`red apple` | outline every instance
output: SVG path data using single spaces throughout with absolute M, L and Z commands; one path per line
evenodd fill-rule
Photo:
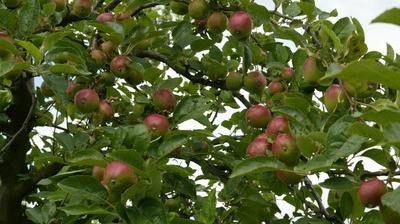
M 112 106 L 106 101 L 105 100 L 101 100 L 99 104 L 99 113 L 104 121 L 111 120 L 109 119 L 113 118 L 113 114 L 114 114 Z
M 243 83 L 244 81 L 244 87 L 251 93 L 260 94 L 262 91 L 265 87 L 267 82 L 265 77 L 261 72 L 257 71 L 253 71 L 244 76 Z
M 245 40 L 250 36 L 253 25 L 251 17 L 247 12 L 243 11 L 240 11 L 233 13 L 229 19 L 228 28 L 232 35 L 236 37 L 237 39 L 241 40 Z
M 296 143 L 295 138 L 290 135 L 282 133 L 276 137 L 272 145 L 272 154 L 279 160 L 287 165 L 295 165 L 298 161 L 298 160 L 300 153 L 296 145 Z
M 131 13 L 126 12 L 124 13 L 119 14 L 116 18 L 117 21 L 123 21 L 129 19 L 131 17 L 130 14 Z
M 153 137 L 157 137 L 165 135 L 168 132 L 169 128 L 169 124 L 168 120 L 165 116 L 158 114 L 149 114 L 144 120 L 144 125 L 146 125 L 149 129 L 153 136 Z
M 266 133 L 270 136 L 274 138 L 275 137 L 280 133 L 289 133 L 289 123 L 286 117 L 280 116 L 276 116 L 272 118 L 272 119 L 268 124 L 266 131 Z
M 358 195 L 362 204 L 363 204 L 367 207 L 374 207 L 379 205 L 380 204 L 381 196 L 386 193 L 387 189 L 385 184 L 383 181 L 376 178 L 372 178 L 361 183 L 358 190 Z
M 70 83 L 69 81 L 66 91 L 66 93 L 69 100 L 73 100 L 76 93 L 80 90 L 84 88 L 83 86 L 79 84 L 75 81 L 71 81 Z
M 115 20 L 115 18 L 113 14 L 109 12 L 104 12 L 106 13 L 101 13 L 101 14 L 97 16 L 96 21 L 100 23 L 110 22 L 114 22 Z
M 129 68 L 130 60 L 128 56 L 126 55 L 120 55 L 115 57 L 114 57 L 111 62 L 110 67 L 111 71 L 118 77 L 123 78 L 125 78 L 129 76 Z
M 134 169 L 130 167 L 125 163 L 120 161 L 115 160 L 106 166 L 103 177 L 102 184 L 108 188 L 111 192 L 116 193 L 121 193 L 130 186 L 137 183 L 138 182 L 138 178 L 135 174 Z
M 304 81 L 308 83 L 314 83 L 318 81 L 324 74 L 319 68 L 317 59 L 314 57 L 309 56 L 305 61 L 303 67 Z
M 248 146 L 246 151 L 248 156 L 252 157 L 259 156 L 265 156 L 268 148 L 268 144 L 267 141 L 265 141 L 258 139 L 260 140 L 255 140 L 251 142 Z
M 289 79 L 293 78 L 294 74 L 294 70 L 292 68 L 286 67 L 287 68 L 283 68 L 281 72 L 281 75 L 283 79 Z
M 252 126 L 258 128 L 265 128 L 271 118 L 271 114 L 270 110 L 266 107 L 262 105 L 252 105 L 247 111 L 245 115 L 245 118 L 248 123 Z
M 338 104 L 342 102 L 344 98 L 343 94 L 342 89 L 339 84 L 333 84 L 327 88 L 324 94 L 324 103 L 328 111 L 329 112 L 333 112 L 336 108 Z
M 272 81 L 268 86 L 268 92 L 272 94 L 279 93 L 283 92 L 284 88 L 282 83 L 279 81 Z
M 153 104 L 160 110 L 172 110 L 175 108 L 176 104 L 176 98 L 175 96 L 170 89 L 166 89 L 164 88 L 156 91 L 152 96 Z
M 92 89 L 85 89 L 78 91 L 75 95 L 74 99 L 74 103 L 76 107 L 80 112 L 85 113 L 89 113 L 94 111 L 98 109 L 99 105 L 99 97 L 96 91 Z
M 94 166 L 92 170 L 92 176 L 99 180 L 100 181 L 104 180 L 103 179 L 103 175 L 104 175 L 105 168 L 98 166 Z

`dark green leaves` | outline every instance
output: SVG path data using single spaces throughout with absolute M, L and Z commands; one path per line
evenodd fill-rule
M 237 164 L 236 164 L 230 177 L 231 178 L 232 178 L 245 175 L 249 175 L 259 173 L 276 170 L 277 169 L 284 169 L 287 167 L 286 166 L 275 158 L 273 157 L 253 157 L 255 158 L 251 158 L 241 161 Z
M 400 198 L 400 188 L 397 189 L 391 192 L 389 192 L 382 196 L 381 200 L 382 204 L 388 207 L 394 211 L 395 212 L 399 214 L 400 214 L 400 202 L 399 204 Z
M 81 197 L 98 202 L 103 203 L 107 200 L 107 193 L 106 189 L 102 186 L 98 180 L 91 176 L 76 175 L 67 178 L 58 183 L 58 186 L 64 191 L 74 196 Z
M 26 0 L 21 8 L 19 12 L 19 17 L 17 29 L 18 29 L 18 34 L 21 38 L 25 38 L 29 36 L 36 28 L 39 24 L 40 7 L 40 3 L 39 0 Z
M 386 11 L 377 17 L 371 22 L 375 23 L 387 23 L 396 25 L 400 25 L 400 8 L 393 8 L 391 9 Z

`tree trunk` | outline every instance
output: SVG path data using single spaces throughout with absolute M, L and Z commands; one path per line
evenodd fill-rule
M 0 224 L 19 224 L 25 222 L 24 214 L 21 205 L 24 196 L 31 192 L 25 192 L 26 187 L 24 187 L 21 178 L 28 173 L 26 162 L 26 154 L 30 149 L 31 147 L 29 139 L 29 134 L 32 129 L 31 120 L 28 116 L 30 111 L 33 106 L 34 102 L 32 99 L 32 82 L 24 77 L 21 77 L 19 80 L 15 81 L 12 87 L 12 91 L 14 99 L 14 104 L 8 109 L 7 113 L 11 120 L 11 124 L 7 134 L 9 135 L 7 142 L 14 136 L 14 139 L 10 145 L 5 149 L 2 160 L 0 164 L 0 176 L 1 180 L 0 185 Z M 24 121 L 29 118 L 28 124 Z M 1 149 L 5 146 L 0 146 Z

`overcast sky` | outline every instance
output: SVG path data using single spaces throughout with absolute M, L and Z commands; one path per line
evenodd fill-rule
M 386 54 L 386 43 L 390 43 L 396 52 L 400 52 L 400 27 L 392 25 L 380 23 L 371 24 L 370 22 L 381 13 L 388 9 L 395 7 L 400 7 L 400 0 L 326 0 L 315 0 L 318 8 L 329 12 L 336 8 L 339 14 L 336 18 L 347 17 L 354 17 L 358 19 L 362 25 L 365 31 L 366 40 L 369 50 L 376 50 Z M 271 9 L 273 8 L 273 0 L 257 0 L 257 2 Z

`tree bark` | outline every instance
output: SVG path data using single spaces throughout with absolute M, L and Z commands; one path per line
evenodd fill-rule
M 11 120 L 11 128 L 8 132 L 9 136 L 6 142 L 13 140 L 9 146 L 5 148 L 1 145 L 0 149 L 4 150 L 3 155 L 3 159 L 0 165 L 0 176 L 1 180 L 0 187 L 0 224 L 11 224 L 24 223 L 24 214 L 20 204 L 27 192 L 23 192 L 21 182 L 22 184 L 21 176 L 27 174 L 28 171 L 26 163 L 26 153 L 31 149 L 29 134 L 32 129 L 32 125 L 30 121 L 29 112 L 33 109 L 34 103 L 32 90 L 33 84 L 31 80 L 25 77 L 21 77 L 19 80 L 15 81 L 11 89 L 14 97 L 14 103 L 12 107 L 10 107 L 7 113 Z M 29 119 L 28 125 L 24 120 Z

